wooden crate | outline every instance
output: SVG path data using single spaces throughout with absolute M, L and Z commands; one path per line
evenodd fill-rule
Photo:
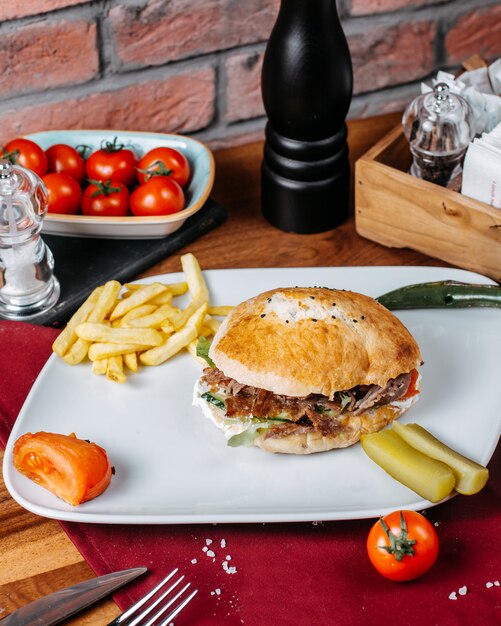
M 408 247 L 463 268 L 478 272 L 501 283 L 501 211 L 451 190 L 417 178 L 407 173 L 411 162 L 411 154 L 400 124 L 355 163 L 355 220 L 357 232 L 362 236 L 390 247 Z

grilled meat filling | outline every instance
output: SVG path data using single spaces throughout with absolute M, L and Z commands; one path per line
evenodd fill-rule
M 271 429 L 266 436 L 281 436 L 314 431 L 318 431 L 325 435 L 332 434 L 344 428 L 342 420 L 337 418 L 348 414 L 357 415 L 369 409 L 391 403 L 403 397 L 409 389 L 411 374 L 403 374 L 389 381 L 385 387 L 374 385 L 361 385 L 349 390 L 337 392 L 332 400 L 320 394 L 313 394 L 303 397 L 295 397 L 275 394 L 267 390 L 244 385 L 227 376 L 217 368 L 206 368 L 200 382 L 210 389 L 211 393 L 223 393 L 226 410 L 226 417 L 231 418 L 255 417 L 265 419 L 284 419 Z

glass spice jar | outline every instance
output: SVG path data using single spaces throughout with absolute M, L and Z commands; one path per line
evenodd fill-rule
M 462 96 L 451 93 L 447 83 L 440 82 L 435 85 L 433 91 L 419 96 L 412 101 L 405 110 L 402 120 L 404 133 L 409 143 L 413 159 L 410 171 L 412 175 L 445 187 L 453 184 L 462 171 L 462 164 L 466 150 L 474 135 L 474 125 L 473 112 L 470 105 Z
M 48 206 L 48 193 L 41 179 L 31 171 L 18 165 L 13 165 L 7 160 L 0 159 L 0 319 L 29 320 L 46 311 L 55 305 L 60 295 L 60 286 L 53 273 L 54 261 L 50 250 L 39 235 Z

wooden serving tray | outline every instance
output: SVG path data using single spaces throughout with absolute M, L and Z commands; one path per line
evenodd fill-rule
M 387 246 L 400 248 L 408 247 L 463 268 L 478 272 L 501 283 L 501 211 L 456 192 L 412 176 L 407 173 L 411 163 L 411 154 L 400 124 L 384 137 L 355 163 L 355 223 L 357 232 L 362 236 Z

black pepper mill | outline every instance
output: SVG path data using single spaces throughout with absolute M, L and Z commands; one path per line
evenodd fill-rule
M 353 79 L 350 52 L 339 19 L 335 0 L 281 0 L 280 10 L 266 49 L 262 73 L 262 96 L 268 119 L 262 167 L 262 211 L 268 222 L 285 231 L 299 233 L 316 233 L 336 227 L 347 219 L 349 202 L 349 169 L 347 135 L 345 120 L 351 100 Z

